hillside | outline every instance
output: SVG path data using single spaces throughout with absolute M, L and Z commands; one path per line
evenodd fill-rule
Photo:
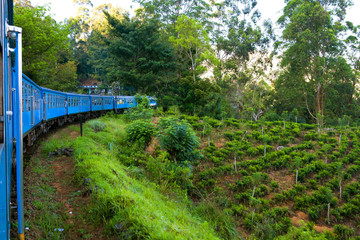
M 358 158 L 360 152 L 359 143 L 360 129 L 353 127 L 318 129 L 317 125 L 301 124 L 290 122 L 249 122 L 232 119 L 219 120 L 183 115 L 155 112 L 156 117 L 152 118 L 153 110 L 136 109 L 124 115 L 109 115 L 86 123 L 83 137 L 78 136 L 73 127 L 47 141 L 41 149 L 46 165 L 56 164 L 50 168 L 55 170 L 55 184 L 41 182 L 37 184 L 36 177 L 32 177 L 34 184 L 47 191 L 46 183 L 54 185 L 54 190 L 50 191 L 54 199 L 60 196 L 59 204 L 52 204 L 52 209 L 60 214 L 61 221 L 54 219 L 50 228 L 64 228 L 64 232 L 55 234 L 60 239 L 66 239 L 77 234 L 73 225 L 80 223 L 62 215 L 70 207 L 75 213 L 81 204 L 81 223 L 88 236 L 96 236 L 92 229 L 100 229 L 106 238 L 118 237 L 132 239 L 238 239 L 244 238 L 265 239 L 357 239 L 360 233 L 359 229 L 360 187 L 359 181 L 360 165 Z M 61 173 L 57 173 L 57 167 L 64 158 L 50 153 L 69 147 L 74 151 L 71 158 L 66 157 L 74 172 L 63 176 L 69 184 L 69 189 L 65 191 Z M 45 209 L 35 210 L 46 203 L 46 197 L 34 206 L 30 204 L 32 229 L 43 229 L 41 218 L 37 227 L 36 214 Z M 171 148 L 164 143 L 164 136 L 172 136 Z M 186 146 L 176 153 L 174 147 L 182 143 Z
M 189 192 L 195 201 L 205 197 L 210 199 L 226 211 L 232 214 L 238 230 L 243 237 L 254 233 L 258 238 L 267 239 L 287 233 L 291 226 L 300 226 L 306 224 L 309 228 L 321 233 L 331 239 L 334 232 L 337 239 L 347 239 L 351 236 L 358 236 L 360 232 L 359 228 L 360 220 L 360 188 L 359 179 L 360 163 L 359 159 L 360 147 L 359 139 L 360 131 L 358 127 L 351 127 L 318 129 L 317 125 L 299 124 L 292 122 L 247 122 L 234 119 L 227 119 L 222 121 L 206 118 L 202 120 L 196 117 L 182 116 L 182 118 L 187 119 L 197 131 L 198 136 L 202 136 L 202 151 L 204 158 L 198 162 L 194 170 L 194 191 Z

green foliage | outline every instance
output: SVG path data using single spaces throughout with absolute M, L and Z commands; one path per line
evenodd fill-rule
M 48 87 L 57 90 L 67 91 L 76 89 L 77 82 L 76 65 L 71 59 L 71 54 L 69 46 L 69 40 L 67 36 L 70 34 L 69 27 L 63 23 L 58 23 L 50 16 L 48 7 L 40 6 L 33 6 L 25 4 L 16 4 L 14 7 L 14 24 L 22 28 L 23 33 L 23 72 L 38 84 L 44 87 Z
M 136 105 L 128 109 L 125 114 L 125 118 L 129 121 L 139 120 L 141 119 L 150 121 L 152 119 L 154 112 L 154 111 L 149 105 L 149 99 L 145 96 L 136 95 L 135 98 Z
M 195 149 L 200 146 L 199 138 L 197 137 L 190 124 L 183 120 L 171 117 L 166 118 L 162 118 L 159 123 L 160 131 L 158 136 L 161 147 L 167 151 L 175 162 L 183 163 L 186 164 L 200 158 L 201 154 Z
M 107 19 L 111 30 L 109 34 L 111 40 L 108 44 L 108 51 L 112 60 L 108 69 L 110 82 L 118 82 L 125 86 L 129 86 L 133 87 L 136 93 L 142 92 L 151 95 L 157 93 L 163 96 L 168 89 L 164 81 L 173 81 L 173 70 L 175 67 L 173 50 L 168 43 L 161 38 L 160 32 L 160 25 L 158 21 L 153 20 L 143 21 L 135 18 L 131 19 L 127 16 L 123 16 L 121 21 L 113 16 L 105 13 Z
M 134 167 L 127 167 L 123 166 L 108 147 L 108 142 L 104 142 L 100 139 L 96 138 L 96 134 L 86 134 L 81 138 L 77 138 L 74 142 L 74 155 L 77 160 L 76 167 L 76 174 L 75 178 L 81 185 L 86 178 L 91 179 L 90 186 L 92 190 L 92 202 L 89 206 L 89 215 L 94 221 L 103 222 L 106 224 L 108 230 L 120 238 L 125 238 L 140 239 L 144 238 L 157 239 L 219 239 L 209 224 L 188 210 L 188 203 L 184 201 L 182 197 L 173 200 L 169 197 L 161 194 L 158 187 L 141 174 L 141 169 Z M 122 120 L 106 120 L 100 119 L 112 127 L 111 129 L 105 128 L 110 139 L 118 139 L 123 134 L 124 128 Z M 170 170 L 163 170 L 163 166 L 159 166 L 164 159 L 157 161 L 150 159 L 150 163 L 146 163 L 152 175 L 160 172 L 163 180 L 168 177 L 163 175 Z M 172 176 L 166 180 L 184 179 L 185 171 L 180 178 L 178 173 L 174 178 Z M 133 152 L 133 157 L 138 156 L 136 152 Z M 122 227 L 119 231 L 119 223 Z M 177 231 L 182 228 L 184 231 Z M 124 140 L 120 142 L 123 144 Z
M 150 144 L 151 140 L 155 133 L 155 125 L 152 123 L 147 121 L 141 120 L 136 120 L 131 123 L 126 127 L 127 135 L 127 139 L 132 143 L 138 142 L 145 147 L 146 147 Z
M 334 226 L 334 231 L 338 236 L 339 239 L 348 239 L 353 236 L 355 235 L 355 230 L 351 228 L 348 228 L 345 226 L 337 224 L 337 225 Z
M 64 139 L 58 140 L 60 139 L 50 139 L 50 140 L 44 143 L 42 148 L 42 152 L 46 155 L 47 155 L 52 152 L 55 152 L 59 149 L 70 148 L 71 146 L 71 142 L 68 140 Z
M 211 226 L 218 231 L 219 235 L 222 239 L 239 239 L 239 236 L 229 212 L 220 210 L 215 206 L 211 204 L 205 202 L 200 204 L 196 207 L 194 211 L 199 215 L 205 216 L 208 220 Z
M 99 132 L 104 130 L 106 126 L 107 125 L 103 122 L 98 120 L 92 120 L 88 122 L 88 126 L 94 130 L 95 132 Z

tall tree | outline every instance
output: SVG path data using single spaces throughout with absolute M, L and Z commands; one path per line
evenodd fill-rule
M 175 47 L 179 52 L 178 56 L 183 54 L 186 56 L 184 60 L 186 64 L 186 62 L 190 62 L 189 68 L 193 78 L 194 83 L 197 79 L 197 75 L 203 73 L 206 69 L 203 64 L 206 64 L 210 65 L 217 60 L 216 59 L 209 42 L 209 38 L 207 33 L 199 22 L 184 15 L 181 16 L 179 16 L 178 22 L 176 26 L 177 37 L 172 36 L 169 40 L 174 44 Z
M 173 72 L 175 67 L 173 51 L 169 43 L 162 39 L 159 28 L 159 24 L 156 20 L 148 21 L 142 21 L 136 18 L 130 19 L 127 15 L 121 21 L 106 13 L 107 18 L 110 26 L 110 41 L 108 41 L 108 50 L 111 55 L 112 61 L 109 72 L 109 78 L 114 82 L 119 82 L 124 86 L 132 86 L 137 93 L 152 95 L 163 95 L 164 91 L 167 87 L 166 83 L 169 77 Z
M 248 115 L 246 112 L 248 108 L 254 111 L 251 115 L 256 116 L 263 111 L 255 101 L 251 93 L 255 93 L 256 89 L 262 89 L 258 86 L 265 76 L 265 70 L 271 62 L 269 57 L 270 37 L 264 29 L 268 30 L 271 36 L 271 23 L 266 21 L 265 28 L 261 28 L 258 23 L 260 19 L 260 12 L 256 9 L 257 4 L 257 0 L 238 0 L 236 1 L 225 1 L 225 5 L 219 5 L 219 9 L 225 13 L 220 15 L 220 19 L 225 25 L 225 33 L 218 34 L 217 45 L 217 51 L 220 59 L 220 63 L 217 67 L 216 72 L 216 76 L 217 80 L 223 82 L 225 88 L 224 93 L 228 96 L 229 100 L 236 109 L 239 115 Z
M 56 72 L 59 74 L 66 68 L 66 72 L 71 71 L 75 65 L 71 61 L 71 53 L 69 50 L 69 40 L 68 38 L 69 30 L 67 26 L 57 22 L 50 16 L 48 7 L 42 6 L 33 7 L 28 1 L 15 1 L 14 12 L 14 21 L 16 25 L 22 27 L 24 33 L 23 38 L 23 72 L 37 83 L 43 86 L 52 87 L 53 85 L 52 75 Z M 76 74 L 74 71 L 71 75 Z M 61 88 L 55 88 L 61 90 Z M 67 64 L 63 66 L 62 64 Z
M 344 50 L 344 45 L 340 38 L 340 34 L 346 29 L 342 24 L 346 13 L 346 8 L 351 4 L 350 0 L 335 1 L 327 0 L 309 0 L 305 1 L 293 0 L 288 0 L 282 16 L 278 21 L 283 28 L 283 46 L 285 49 L 282 60 L 282 66 L 287 68 L 287 81 L 295 80 L 300 81 L 300 85 L 307 111 L 316 122 L 321 125 L 325 110 L 327 91 L 331 86 L 336 85 L 338 80 L 333 77 L 334 65 L 333 63 L 337 62 L 337 56 L 342 54 Z

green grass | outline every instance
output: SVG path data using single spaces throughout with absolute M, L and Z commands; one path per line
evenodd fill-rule
M 102 118 L 98 120 L 104 123 L 106 127 L 101 132 L 95 132 L 91 126 L 85 125 L 85 136 L 75 140 L 74 144 L 75 156 L 77 160 L 76 169 L 77 180 L 82 183 L 85 178 L 91 178 L 90 187 L 95 190 L 93 192 L 92 204 L 90 208 L 91 216 L 95 221 L 104 221 L 112 232 L 124 238 L 135 239 L 219 239 L 210 224 L 188 210 L 188 203 L 184 201 L 178 201 L 172 200 L 158 191 L 158 186 L 150 182 L 144 178 L 137 178 L 132 175 L 133 171 L 122 165 L 116 157 L 115 149 L 110 150 L 109 143 L 114 143 L 125 137 L 124 122 L 120 119 Z
M 26 207 L 25 218 L 26 219 L 25 226 L 29 228 L 30 234 L 30 238 L 33 237 L 37 239 L 66 239 L 64 233 L 54 230 L 57 229 L 64 229 L 65 232 L 69 227 L 66 221 L 68 216 L 63 212 L 64 205 L 56 201 L 57 196 L 56 189 L 53 187 L 48 185 L 47 182 L 53 178 L 53 172 L 47 163 L 37 158 L 33 158 L 31 161 L 31 172 L 26 174 L 25 181 L 30 183 L 31 185 L 28 192 L 26 192 L 26 199 L 31 202 L 31 207 Z M 36 236 L 31 235 L 31 233 L 36 233 Z M 28 231 L 26 235 L 29 235 Z

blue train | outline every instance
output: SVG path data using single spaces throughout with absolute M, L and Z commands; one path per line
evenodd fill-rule
M 0 240 L 10 239 L 11 210 L 16 210 L 19 239 L 25 239 L 24 232 L 23 197 L 23 144 L 31 145 L 41 133 L 48 131 L 50 127 L 79 119 L 83 119 L 100 116 L 107 111 L 113 111 L 118 112 L 136 105 L 135 98 L 131 96 L 110 96 L 88 95 L 60 92 L 39 86 L 26 76 L 22 74 L 22 33 L 21 28 L 13 26 L 13 0 L 1 0 L 1 32 L 0 81 Z M 156 106 L 156 99 L 150 97 L 150 106 Z

